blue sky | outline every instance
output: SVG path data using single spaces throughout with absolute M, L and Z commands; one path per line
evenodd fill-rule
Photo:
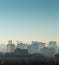
M 15 41 L 18 40 L 25 42 L 29 42 L 33 40 L 41 41 L 46 42 L 47 42 L 51 40 L 55 40 L 59 42 L 59 1 L 57 0 L 0 0 L 0 40 L 7 40 L 11 39 Z

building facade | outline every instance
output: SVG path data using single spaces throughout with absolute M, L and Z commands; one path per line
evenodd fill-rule
M 7 52 L 10 53 L 15 51 L 15 44 L 12 44 L 12 40 L 9 40 L 7 46 Z
M 17 43 L 17 47 L 15 48 L 23 49 L 27 49 L 27 44 L 19 43 Z
M 28 46 L 28 52 L 29 54 L 36 53 L 41 53 L 41 48 L 44 47 L 45 47 L 45 43 L 40 42 L 36 41 L 32 41 L 32 44 Z
M 55 48 L 53 47 L 45 47 L 41 48 L 41 53 L 46 56 L 53 57 L 55 54 Z

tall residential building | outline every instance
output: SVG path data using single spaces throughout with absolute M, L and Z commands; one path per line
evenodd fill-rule
M 39 47 L 39 45 L 37 44 L 32 44 L 28 46 L 28 53 L 30 54 L 35 53 L 39 53 L 40 52 Z
M 56 44 L 56 41 L 51 41 L 48 43 L 48 47 L 52 47 L 55 48 L 55 54 L 58 53 L 58 48 Z
M 54 57 L 55 53 L 55 48 L 53 47 L 44 47 L 42 48 L 41 49 L 41 53 L 46 56 L 53 57 Z
M 12 40 L 10 40 L 9 39 L 8 44 L 12 44 Z
M 10 53 L 15 51 L 15 46 L 16 45 L 12 44 L 12 40 L 9 40 L 7 46 L 7 52 Z
M 15 45 L 13 44 L 7 44 L 7 52 L 10 52 L 8 53 L 13 52 L 15 51 Z
M 29 54 L 36 53 L 41 53 L 41 48 L 44 47 L 45 47 L 45 43 L 40 42 L 36 41 L 32 41 L 32 44 L 28 46 L 28 52 Z
M 56 47 L 57 45 L 56 46 L 56 41 L 50 41 L 48 44 L 49 47 Z
M 0 44 L 0 52 L 6 53 L 7 52 L 7 48 L 5 44 Z

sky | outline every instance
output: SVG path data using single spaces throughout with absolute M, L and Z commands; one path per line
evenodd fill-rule
M 0 0 L 0 42 L 2 41 L 6 41 L 12 39 L 14 41 L 18 40 L 21 41 L 28 43 L 31 41 L 42 41 L 47 43 L 48 41 L 53 40 L 59 42 L 59 0 Z

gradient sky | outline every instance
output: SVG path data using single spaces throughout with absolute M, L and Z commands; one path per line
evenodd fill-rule
M 50 41 L 51 40 L 55 40 L 59 42 L 59 0 L 0 0 L 0 40 L 2 41 L 11 39 L 15 41 L 16 40 L 22 41 L 25 42 L 29 42 L 33 40 L 41 41 L 46 42 Z

